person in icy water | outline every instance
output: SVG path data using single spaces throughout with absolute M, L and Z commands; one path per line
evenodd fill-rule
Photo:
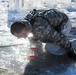
M 12 23 L 11 26 L 10 30 L 13 35 L 19 38 L 26 38 L 29 32 L 30 34 L 30 32 L 33 33 L 33 37 L 34 36 L 32 40 L 38 41 L 38 40 L 44 43 L 46 43 L 45 47 L 46 51 L 48 51 L 50 53 L 57 55 L 62 55 L 66 53 L 67 53 L 69 57 L 74 58 L 76 58 L 76 54 L 74 49 L 73 49 L 70 40 L 69 42 L 68 34 L 70 33 L 72 26 L 72 25 L 67 15 L 66 14 L 61 12 L 56 9 L 44 10 L 35 10 L 35 9 L 32 11 L 27 15 L 26 16 L 24 20 L 22 21 L 17 21 Z

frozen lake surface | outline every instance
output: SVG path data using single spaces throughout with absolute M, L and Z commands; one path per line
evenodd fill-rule
M 74 60 L 67 57 L 67 55 L 62 56 L 58 56 L 50 55 L 49 54 L 45 52 L 43 57 L 45 58 L 43 59 L 29 60 L 28 57 L 30 53 L 29 47 L 29 43 L 28 39 L 18 39 L 12 35 L 11 34 L 9 30 L 11 30 L 6 26 L 11 26 L 9 24 L 14 21 L 16 20 L 20 20 L 24 18 L 24 14 L 25 16 L 27 12 L 19 11 L 10 11 L 10 9 L 8 13 L 8 2 L 0 2 L 0 75 L 22 75 L 24 71 L 25 73 L 24 75 L 76 75 L 76 64 Z M 66 8 L 65 5 L 58 5 L 57 8 L 60 9 L 60 10 L 65 12 L 70 18 L 72 22 L 74 28 L 75 26 L 76 28 L 76 18 L 75 14 L 76 16 L 76 11 L 75 4 L 71 4 L 73 5 L 66 5 Z M 76 29 L 73 29 L 71 33 L 72 34 L 75 36 L 71 36 L 72 40 L 74 39 L 75 40 L 76 33 Z M 7 21 L 9 22 L 8 25 L 7 25 Z M 27 10 L 30 11 L 30 9 Z M 44 6 L 46 6 L 45 4 Z M 47 6 L 46 8 L 48 8 Z M 24 70 L 25 68 L 25 71 Z

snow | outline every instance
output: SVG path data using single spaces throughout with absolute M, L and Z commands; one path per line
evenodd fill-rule
M 8 6 L 8 2 L 0 2 L 0 75 L 20 75 L 22 74 L 25 67 L 28 63 L 29 62 L 29 58 L 28 60 L 27 58 L 30 52 L 29 49 L 29 40 L 27 39 L 18 39 L 11 34 L 10 32 L 10 28 L 9 28 L 12 22 L 17 21 L 15 20 L 20 20 L 24 19 L 24 18 L 27 14 L 30 11 L 35 8 L 38 9 L 43 9 L 56 8 L 61 11 L 67 14 L 69 17 L 72 23 L 72 27 L 76 27 L 76 3 L 67 4 L 61 3 L 59 3 L 55 6 L 51 6 L 50 2 L 49 1 L 51 0 L 38 0 L 34 3 L 33 1 L 29 0 L 27 3 L 25 10 L 23 7 L 24 10 L 19 10 L 13 9 L 15 10 L 9 10 Z M 76 73 L 75 67 L 74 69 L 71 64 L 64 73 L 56 74 L 48 69 L 45 73 L 49 73 L 46 75 L 51 75 L 49 74 L 54 75 L 75 75 Z M 17 45 L 17 44 L 21 44 L 22 45 Z M 10 47 L 8 46 L 11 45 Z M 9 47 L 4 47 L 7 46 Z M 39 74 L 42 75 L 44 74 Z M 12 46 L 13 45 L 15 46 Z
M 70 4 L 72 0 L 56 0 L 59 2 L 67 4 Z

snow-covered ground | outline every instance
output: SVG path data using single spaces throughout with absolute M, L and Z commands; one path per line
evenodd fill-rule
M 36 4 L 37 3 L 35 7 L 33 6 L 33 2 L 31 3 L 30 1 L 30 7 L 28 2 L 26 9 L 22 10 L 8 10 L 8 2 L 0 2 L 0 75 L 20 75 L 22 74 L 25 67 L 28 64 L 29 60 L 28 61 L 27 57 L 29 54 L 29 43 L 28 39 L 18 39 L 12 35 L 11 36 L 10 29 L 11 28 L 9 28 L 11 23 L 17 20 L 21 20 L 25 17 L 28 12 L 34 8 L 41 9 L 48 9 L 52 7 L 51 6 L 48 1 L 47 3 L 46 3 L 42 1 L 38 2 L 36 0 Z M 67 14 L 70 18 L 72 22 L 72 27 L 76 27 L 76 3 L 72 3 L 68 5 L 66 4 L 60 4 L 60 2 L 57 6 L 53 7 L 52 8 L 56 8 L 61 11 Z M 65 72 L 63 72 L 58 74 L 54 74 L 56 73 L 50 71 L 50 69 L 48 69 L 42 74 L 38 74 L 41 75 L 46 75 L 44 74 L 49 75 L 75 75 L 76 73 L 76 69 L 75 71 L 76 64 L 74 68 L 73 69 L 72 65 L 70 65 Z M 65 65 L 61 64 L 59 65 L 63 65 L 63 66 Z M 15 46 L 12 46 L 13 44 Z M 56 69 L 58 67 L 57 65 Z M 11 46 L 9 46 L 10 44 Z M 18 44 L 20 45 L 17 45 Z
M 28 60 L 24 60 L 28 57 L 24 57 L 28 55 L 24 54 L 26 53 L 26 49 L 25 51 L 26 47 L 28 48 L 28 46 L 29 42 L 27 40 L 23 39 L 18 39 L 12 35 L 11 36 L 10 30 L 7 26 L 8 20 L 8 2 L 0 2 L 0 75 L 15 75 L 16 74 L 17 75 L 18 73 L 21 74 L 22 72 L 22 68 L 23 70 L 24 64 L 22 63 L 26 62 L 27 64 Z M 25 47 L 23 44 L 27 44 L 26 45 Z M 21 43 L 22 47 L 18 45 L 20 45 Z M 8 46 L 11 45 L 10 47 Z M 21 73 L 20 71 L 21 69 Z M 25 42 L 26 40 L 26 43 Z M 15 46 L 12 46 L 13 45 Z

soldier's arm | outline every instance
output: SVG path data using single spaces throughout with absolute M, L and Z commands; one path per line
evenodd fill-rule
M 43 42 L 48 42 L 53 43 L 59 45 L 68 51 L 72 50 L 71 44 L 66 36 L 61 33 L 57 32 L 51 25 L 48 24 L 50 23 L 46 22 L 48 21 L 40 17 L 38 19 L 38 16 L 35 20 L 34 26 L 36 26 L 36 28 L 34 32 L 35 36 L 40 40 Z

